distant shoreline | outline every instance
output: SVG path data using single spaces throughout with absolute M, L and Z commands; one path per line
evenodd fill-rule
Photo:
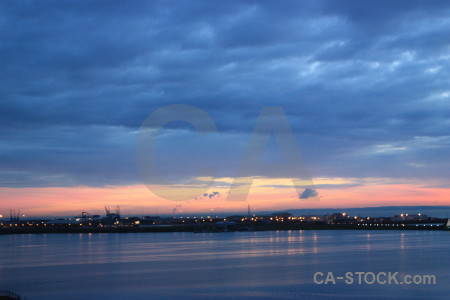
M 345 225 L 315 224 L 281 224 L 273 225 L 261 224 L 250 226 L 238 226 L 231 228 L 227 228 L 212 224 L 208 225 L 175 225 L 139 227 L 119 227 L 71 228 L 63 227 L 53 228 L 49 227 L 45 228 L 9 228 L 0 230 L 0 235 L 15 234 L 51 234 L 58 233 L 62 234 L 79 233 L 146 233 L 177 232 L 209 233 L 218 232 L 245 232 L 268 231 L 306 230 L 353 230 L 362 231 L 385 230 L 408 231 L 415 230 L 424 231 L 422 230 L 433 231 L 450 231 L 450 229 L 443 225 L 439 226 L 399 226 L 393 227 L 371 226 Z

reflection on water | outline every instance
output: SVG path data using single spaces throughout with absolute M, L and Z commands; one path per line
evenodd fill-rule
M 10 235 L 0 236 L 0 288 L 16 291 L 30 299 L 151 299 L 172 299 L 181 296 L 186 299 L 235 298 L 248 298 L 285 299 L 337 297 L 346 298 L 374 297 L 393 298 L 421 298 L 446 297 L 450 294 L 448 264 L 449 241 L 449 232 L 352 231 L 282 231 L 278 232 L 254 232 L 203 234 L 183 233 L 74 234 Z M 371 285 L 346 285 L 342 282 L 335 285 L 315 285 L 312 278 L 315 272 L 332 272 L 337 276 L 359 271 L 374 272 L 399 272 L 403 274 L 434 274 L 437 278 L 437 284 L 433 286 Z

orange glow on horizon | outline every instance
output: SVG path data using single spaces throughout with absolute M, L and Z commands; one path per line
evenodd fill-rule
M 157 213 L 162 215 L 200 213 L 245 212 L 249 203 L 256 211 L 276 211 L 289 209 L 371 207 L 382 206 L 449 205 L 450 189 L 423 187 L 413 184 L 391 184 L 367 182 L 363 185 L 344 187 L 338 185 L 350 183 L 352 179 L 321 179 L 313 180 L 318 185 L 327 183 L 327 188 L 319 189 L 320 201 L 303 201 L 298 198 L 294 188 L 289 186 L 290 182 L 284 179 L 256 179 L 246 201 L 226 201 L 228 187 L 211 188 L 209 192 L 216 191 L 220 192 L 220 197 L 201 197 L 197 199 L 186 201 L 175 201 L 167 200 L 157 197 L 143 185 L 96 187 L 53 187 L 31 188 L 0 188 L 0 212 L 4 217 L 8 216 L 9 209 L 19 209 L 28 216 L 70 215 L 76 215 L 84 211 L 94 214 L 104 214 L 104 206 L 111 206 L 120 205 L 124 215 L 153 215 Z M 178 192 L 183 193 L 182 186 Z

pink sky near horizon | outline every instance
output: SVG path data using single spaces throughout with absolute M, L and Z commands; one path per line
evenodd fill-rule
M 293 187 L 265 187 L 257 186 L 252 188 L 246 201 L 226 201 L 227 188 L 214 189 L 209 191 L 219 191 L 221 196 L 212 198 L 204 197 L 195 200 L 183 201 L 176 201 L 163 199 L 156 196 L 143 185 L 99 187 L 52 187 L 30 188 L 0 188 L 0 213 L 4 218 L 9 217 L 9 209 L 20 209 L 21 213 L 27 216 L 68 216 L 77 215 L 84 211 L 94 214 L 104 214 L 104 207 L 120 205 L 123 215 L 134 215 L 175 214 L 209 213 L 213 215 L 224 212 L 246 212 L 248 203 L 256 211 L 276 211 L 289 209 L 370 207 L 385 206 L 404 206 L 425 205 L 433 206 L 450 204 L 450 189 L 434 187 L 424 187 L 409 183 L 407 184 L 367 184 L 358 186 L 317 189 L 321 197 L 319 201 L 306 201 L 298 199 Z

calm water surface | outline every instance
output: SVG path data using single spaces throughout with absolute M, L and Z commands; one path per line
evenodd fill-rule
M 71 234 L 13 235 L 0 236 L 0 288 L 15 291 L 30 300 L 47 299 L 223 299 L 288 299 L 357 298 L 450 299 L 450 232 L 438 231 L 274 231 L 270 232 L 245 232 L 200 234 L 190 233 Z M 429 274 L 436 275 L 436 285 L 412 285 L 348 284 L 338 279 L 336 284 L 318 285 L 313 282 L 314 272 L 332 272 L 336 276 L 344 276 L 345 272 L 399 272 L 399 280 L 403 275 Z

